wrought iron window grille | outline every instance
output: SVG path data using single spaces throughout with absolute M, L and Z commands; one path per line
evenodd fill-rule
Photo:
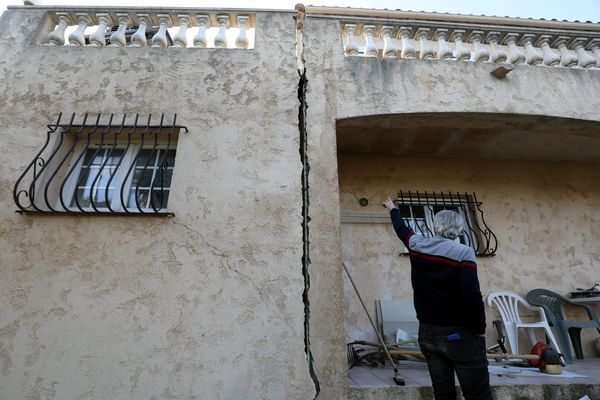
M 498 247 L 497 238 L 485 221 L 484 214 L 481 208 L 482 202 L 478 201 L 475 193 L 470 194 L 434 192 L 406 192 L 400 191 L 394 202 L 398 207 L 405 223 L 417 233 L 429 236 L 434 236 L 433 221 L 433 216 L 439 211 L 447 209 L 458 212 L 464 219 L 464 230 L 459 239 L 462 243 L 473 248 L 477 256 L 494 256 Z
M 13 197 L 20 213 L 60 213 L 102 215 L 106 214 L 143 215 L 172 215 L 166 208 L 169 195 L 177 141 L 181 130 L 188 132 L 187 127 L 177 124 L 177 113 L 170 124 L 165 122 L 165 115 L 161 114 L 159 123 L 153 122 L 151 113 L 141 123 L 139 113 L 128 123 L 126 114 L 122 115 L 120 122 L 115 123 L 114 113 L 109 115 L 107 122 L 101 123 L 102 115 L 98 114 L 93 123 L 88 123 L 89 116 L 87 112 L 80 123 L 75 123 L 76 114 L 72 114 L 68 123 L 61 123 L 62 117 L 60 112 L 55 124 L 48 126 L 45 143 L 15 182 Z

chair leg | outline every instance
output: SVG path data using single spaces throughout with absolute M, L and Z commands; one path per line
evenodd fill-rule
M 560 328 L 556 328 L 556 332 L 558 336 L 560 344 L 560 348 L 564 357 L 565 361 L 568 363 L 573 363 L 571 348 L 571 344 L 564 329 Z
M 569 328 L 568 331 L 577 359 L 584 359 L 582 352 L 581 341 L 580 336 L 581 328 Z
M 534 329 L 536 328 L 526 328 L 526 332 L 531 342 L 532 346 L 533 347 L 537 342 L 537 341 Z
M 513 354 L 519 354 L 518 335 L 518 331 L 516 325 L 512 323 L 507 323 L 509 324 L 505 324 L 506 333 L 511 350 Z
M 563 353 L 561 352 L 561 348 L 558 344 L 550 328 L 548 327 L 544 327 L 545 332 L 546 336 L 550 341 L 550 342 L 554 347 L 558 353 Z

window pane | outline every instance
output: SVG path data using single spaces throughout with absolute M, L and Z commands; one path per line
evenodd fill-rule
M 78 188 L 76 194 L 78 203 L 80 207 L 85 208 L 89 207 L 91 206 L 90 197 L 91 199 L 90 193 L 90 189 L 88 188 Z M 74 196 L 71 206 L 75 207 L 77 203 L 76 202 L 75 198 Z
M 416 206 L 414 205 L 410 207 L 412 207 L 413 217 L 416 218 L 420 218 L 420 219 L 424 218 L 425 215 L 424 208 L 423 206 Z
M 140 208 L 149 208 L 148 199 L 149 190 L 143 190 L 141 189 L 137 191 L 137 200 L 138 202 L 136 205 L 136 191 L 134 186 L 130 192 L 128 204 L 128 207 L 137 208 L 138 203 L 139 205 Z
M 145 170 L 142 168 L 136 168 L 134 174 L 131 185 L 133 191 L 139 185 L 140 188 L 148 188 L 150 187 L 153 171 L 154 170 L 149 168 Z
M 154 207 L 158 209 L 161 208 L 166 208 L 167 203 L 169 195 L 169 190 L 162 190 L 162 192 L 159 188 L 158 190 L 153 190 L 152 193 L 152 198 Z
M 410 206 L 404 205 L 400 205 L 398 206 L 400 213 L 401 217 L 406 218 L 411 218 Z
M 116 183 L 114 178 L 111 180 L 116 165 L 123 156 L 123 149 L 116 149 L 111 152 L 110 148 L 102 149 L 88 149 L 85 154 L 83 164 L 77 179 L 77 186 L 75 193 L 71 202 L 71 206 L 76 206 L 75 197 L 76 195 L 80 206 L 83 208 L 91 208 L 91 199 L 93 194 L 94 206 L 102 208 L 107 207 L 107 200 L 111 201 Z M 106 188 L 110 180 L 110 186 L 108 192 L 108 200 L 106 197 L 107 193 Z M 104 164 L 103 168 L 100 167 Z

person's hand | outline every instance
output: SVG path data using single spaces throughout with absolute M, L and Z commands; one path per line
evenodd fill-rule
M 388 197 L 384 202 L 383 204 L 388 210 L 392 210 L 392 209 L 396 208 L 396 207 L 392 200 Z

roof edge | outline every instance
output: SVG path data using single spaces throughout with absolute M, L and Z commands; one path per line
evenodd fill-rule
M 577 22 L 524 18 L 467 15 L 446 13 L 426 12 L 379 9 L 350 8 L 340 7 L 313 6 L 305 6 L 305 11 L 308 16 L 351 17 L 375 18 L 388 19 L 406 19 L 477 24 L 488 24 L 527 27 L 533 27 L 555 29 L 594 31 L 600 32 L 600 23 L 586 22 Z

